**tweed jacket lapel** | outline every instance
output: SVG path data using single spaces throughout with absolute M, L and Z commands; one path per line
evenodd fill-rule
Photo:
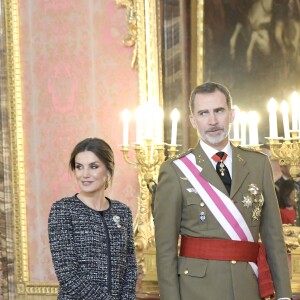
M 195 156 L 197 165 L 199 165 L 202 169 L 201 176 L 202 176 L 209 182 L 214 186 L 225 194 L 228 195 L 228 193 L 223 183 L 212 164 L 210 160 L 205 153 L 200 145 L 200 143 L 199 142 L 195 148 L 194 148 L 192 152 Z

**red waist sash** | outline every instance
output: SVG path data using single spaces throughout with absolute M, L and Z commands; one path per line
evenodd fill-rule
M 258 280 L 260 295 L 263 298 L 269 297 L 274 295 L 274 287 L 270 271 L 266 257 L 266 253 L 263 244 L 259 243 L 244 241 L 240 241 L 219 239 L 197 238 L 195 237 L 181 236 L 180 256 L 194 258 L 213 260 L 215 260 L 253 262 L 257 264 L 258 268 Z

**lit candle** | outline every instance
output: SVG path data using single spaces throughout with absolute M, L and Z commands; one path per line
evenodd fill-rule
M 297 131 L 298 129 L 298 125 L 299 103 L 299 99 L 298 94 L 294 91 L 291 96 L 291 100 L 292 118 L 292 129 L 293 131 Z
M 139 106 L 135 111 L 136 129 L 136 144 L 142 144 L 142 140 L 143 122 L 143 114 L 142 107 Z
M 152 140 L 153 138 L 153 128 L 154 116 L 154 112 L 153 108 L 152 103 L 147 103 L 143 108 L 143 116 L 145 120 L 145 138 L 149 140 Z
M 164 115 L 163 111 L 161 107 L 157 107 L 155 110 L 155 115 L 156 123 L 155 121 L 156 128 L 155 133 L 156 139 L 156 143 L 159 145 L 163 144 L 163 121 Z
M 234 137 L 233 135 L 234 140 L 239 140 L 240 136 L 238 135 L 240 135 L 239 131 L 240 121 L 240 111 L 238 107 L 239 106 L 234 105 L 233 108 L 235 112 L 235 116 L 233 126 L 234 132 L 233 130 Z
M 246 136 L 247 120 L 247 116 L 245 112 L 241 112 L 240 114 L 241 126 L 241 145 L 244 146 L 246 145 Z
M 299 133 L 298 135 L 300 138 L 300 108 L 299 106 L 298 113 L 298 129 Z
M 129 144 L 128 139 L 129 131 L 129 127 L 130 113 L 128 109 L 125 109 L 122 113 L 123 129 L 123 146 L 128 146 Z
M 258 122 L 259 118 L 257 112 L 255 111 L 251 111 L 248 113 L 249 125 L 249 144 L 252 146 L 256 146 L 259 144 L 258 139 Z
M 283 122 L 284 136 L 285 139 L 289 139 L 290 138 L 289 127 L 289 118 L 288 114 L 289 112 L 289 108 L 287 103 L 284 99 L 281 103 L 281 109 Z
M 269 137 L 272 138 L 278 138 L 278 134 L 277 119 L 277 105 L 278 107 L 276 100 L 273 98 L 271 98 L 268 103 L 269 119 Z
M 172 125 L 171 138 L 171 145 L 176 145 L 177 137 L 177 126 L 179 118 L 179 112 L 176 108 L 174 109 L 173 110 L 171 114 Z

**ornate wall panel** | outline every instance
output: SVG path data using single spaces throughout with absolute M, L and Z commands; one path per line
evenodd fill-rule
M 76 189 L 69 175 L 67 164 L 69 154 L 77 141 L 90 136 L 99 136 L 108 141 L 114 149 L 116 162 L 116 169 L 113 187 L 109 192 L 109 196 L 127 203 L 136 215 L 138 189 L 136 171 L 128 168 L 119 149 L 122 128 L 119 114 L 125 106 L 134 107 L 139 103 L 138 88 L 138 73 L 130 68 L 132 51 L 122 46 L 122 38 L 126 32 L 124 10 L 118 9 L 115 3 L 111 1 L 93 2 L 82 0 L 74 2 L 67 0 L 41 1 L 8 1 L 3 2 L 5 6 L 7 51 L 8 91 L 7 98 L 5 94 L 6 89 L 1 89 L 1 131 L 0 176 L 4 183 L 0 182 L 0 199 L 1 261 L 4 279 L 0 290 L 8 297 L 13 297 L 17 293 L 17 299 L 27 299 L 54 298 L 57 291 L 57 282 L 52 265 L 47 236 L 47 218 L 52 203 L 62 197 L 75 193 Z M 1 67 L 6 62 L 1 60 Z

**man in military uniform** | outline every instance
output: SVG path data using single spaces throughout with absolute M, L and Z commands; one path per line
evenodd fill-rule
M 270 299 L 275 295 L 276 299 L 291 299 L 291 291 L 286 251 L 279 212 L 269 159 L 263 154 L 231 145 L 228 139 L 229 128 L 234 119 L 230 93 L 223 85 L 210 82 L 196 87 L 190 97 L 190 121 L 201 137 L 195 148 L 163 163 L 160 170 L 154 205 L 154 216 L 158 280 L 161 300 L 258 300 L 263 298 Z M 179 236 L 181 245 L 178 250 Z M 258 243 L 260 237 L 263 244 Z

